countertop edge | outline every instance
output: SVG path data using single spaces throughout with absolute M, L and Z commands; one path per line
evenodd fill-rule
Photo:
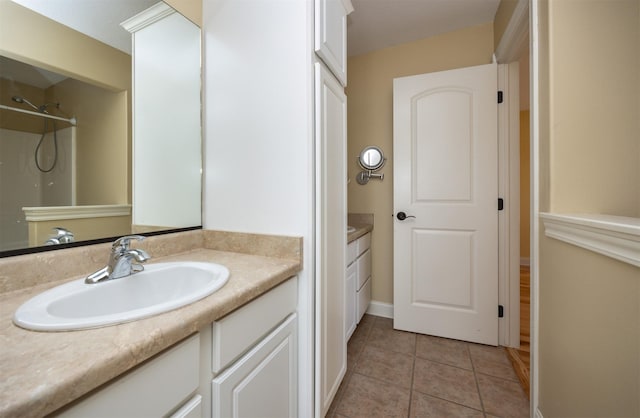
M 354 232 L 347 234 L 347 244 L 354 241 L 368 233 L 373 231 L 373 224 L 366 224 L 350 223 L 350 225 L 357 229 Z

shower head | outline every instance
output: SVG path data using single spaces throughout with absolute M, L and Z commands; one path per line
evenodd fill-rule
M 56 107 L 54 108 L 59 109 L 60 105 L 59 103 L 46 103 L 40 106 L 36 106 L 25 98 L 21 96 L 14 96 L 13 95 L 12 100 L 18 103 L 22 103 L 26 104 L 30 106 L 35 110 L 42 113 L 50 113 L 46 111 L 48 107 L 51 106 Z
M 21 96 L 13 96 L 12 99 L 14 102 L 27 104 L 37 111 L 40 111 L 40 109 L 32 103 L 23 97 Z

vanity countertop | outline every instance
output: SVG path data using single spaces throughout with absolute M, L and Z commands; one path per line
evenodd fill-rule
M 373 230 L 373 224 L 366 223 L 362 223 L 352 222 L 354 223 L 349 223 L 349 226 L 355 227 L 355 231 L 347 234 L 347 242 L 350 243 L 365 235 Z
M 66 332 L 35 332 L 22 329 L 12 323 L 12 314 L 26 300 L 47 289 L 62 282 L 51 282 L 0 294 L 0 368 L 2 372 L 0 383 L 0 417 L 42 416 L 54 411 L 123 373 L 266 292 L 298 273 L 301 268 L 301 258 L 285 258 L 211 249 L 206 247 L 158 258 L 152 262 L 181 261 L 209 261 L 227 266 L 231 274 L 228 283 L 217 292 L 199 301 L 175 310 L 137 321 L 95 329 Z

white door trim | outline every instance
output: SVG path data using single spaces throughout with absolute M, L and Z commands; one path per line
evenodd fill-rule
M 530 416 L 535 417 L 542 417 L 538 407 L 539 398 L 538 341 L 539 332 L 538 328 L 539 312 L 538 300 L 539 280 L 539 221 L 538 217 L 539 213 L 539 108 L 538 83 L 539 67 L 539 43 L 538 20 L 539 0 L 518 0 L 516 7 L 495 53 L 499 63 L 507 63 L 520 57 L 523 48 L 528 38 L 530 51 L 530 144 L 531 157 L 530 244 L 530 284 L 531 288 L 530 299 L 531 308 L 530 339 L 531 360 L 530 367 Z

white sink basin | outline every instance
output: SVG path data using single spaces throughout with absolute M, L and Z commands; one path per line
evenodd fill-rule
M 53 288 L 38 295 L 21 305 L 15 313 L 13 320 L 16 325 L 28 329 L 42 331 L 62 331 L 101 327 L 140 319 L 181 307 L 210 295 L 225 285 L 229 277 L 229 270 L 222 265 L 200 262 L 172 262 L 145 265 L 145 270 L 123 278 L 101 282 L 96 284 L 86 284 L 83 278 Z

